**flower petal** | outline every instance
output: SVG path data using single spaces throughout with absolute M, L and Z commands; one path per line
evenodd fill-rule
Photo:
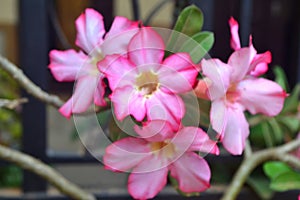
M 161 63 L 164 55 L 165 46 L 163 40 L 160 35 L 153 30 L 149 27 L 148 27 L 140 29 L 140 30 L 131 40 L 128 47 L 128 54 L 131 61 L 137 65 L 141 65 L 155 63 Z
M 103 161 L 104 163 L 106 168 L 109 169 L 113 171 L 126 171 L 131 169 L 138 165 L 140 162 L 150 156 L 149 151 L 150 153 L 150 149 L 148 146 L 146 141 L 141 139 L 131 137 L 127 137 L 127 138 L 122 139 L 115 142 L 108 146 L 106 149 L 105 156 L 104 154 Z
M 241 155 L 243 151 L 245 146 L 245 142 L 249 134 L 249 125 L 246 119 L 242 109 L 237 107 L 228 107 L 227 112 L 228 117 L 227 118 L 227 123 L 223 138 L 222 139 L 222 143 L 226 150 L 232 154 L 235 155 Z
M 222 136 L 225 130 L 225 128 L 227 124 L 227 118 L 228 116 L 226 107 L 226 103 L 223 99 L 219 99 L 212 102 L 211 106 L 210 115 L 210 121 L 212 125 L 212 127 L 218 134 Z
M 98 82 L 97 87 L 95 91 L 94 99 L 94 103 L 99 106 L 106 106 L 107 104 L 104 98 L 106 85 L 105 84 L 103 81 L 103 75 L 100 75 L 99 79 L 97 80 Z
M 107 56 L 97 64 L 98 68 L 107 78 L 108 79 L 111 90 L 115 90 L 118 87 L 123 87 L 129 85 L 133 86 L 135 83 L 135 77 L 137 73 L 134 66 L 133 65 L 129 60 L 122 56 L 121 55 L 115 54 L 116 55 L 111 55 Z
M 263 78 L 248 78 L 238 83 L 237 89 L 240 93 L 240 101 L 243 106 L 253 114 L 261 113 L 270 116 L 274 116 L 278 114 L 283 108 L 284 100 L 287 96 L 285 92 L 281 87 L 281 86 L 274 82 Z
M 232 53 L 228 61 L 228 65 L 232 66 L 233 68 L 231 75 L 231 82 L 237 82 L 241 80 L 245 77 L 248 72 L 250 68 L 250 65 L 254 58 L 256 54 L 256 50 L 254 49 L 252 45 L 249 47 L 239 49 Z
M 208 83 L 209 88 L 208 92 L 209 94 L 208 95 L 210 98 L 212 100 L 220 98 L 224 96 L 230 84 L 230 75 L 232 71 L 232 67 L 222 62 L 218 59 L 211 59 L 207 60 L 203 59 L 201 63 L 202 71 L 203 69 L 203 74 L 210 80 Z
M 82 113 L 86 111 L 91 105 L 92 104 L 96 88 L 97 88 L 98 81 L 97 77 L 87 77 L 87 76 L 80 79 L 76 82 L 76 84 L 74 92 L 72 96 L 59 110 L 61 114 L 68 118 L 71 116 L 71 113 Z
M 105 35 L 105 40 L 110 39 L 125 32 L 126 31 L 139 28 L 138 27 L 138 22 L 132 21 L 124 17 L 120 16 L 116 16 L 113 22 L 109 32 Z
M 242 48 L 241 47 L 240 40 L 238 32 L 239 26 L 238 22 L 232 17 L 231 17 L 229 21 L 231 36 L 230 44 L 232 49 L 235 50 Z
M 192 89 L 195 84 L 197 75 L 198 75 L 198 71 L 197 69 L 191 60 L 189 54 L 185 53 L 178 53 L 170 56 L 164 60 L 163 64 L 160 68 L 158 72 L 159 77 L 159 81 L 162 85 L 162 86 L 167 88 L 174 93 L 181 93 L 186 92 L 192 90 Z
M 157 91 L 148 99 L 146 103 L 147 109 L 147 115 L 150 121 L 151 120 L 165 120 L 169 122 L 172 126 L 172 127 L 175 131 L 180 125 L 180 121 L 183 117 L 185 112 L 185 106 L 182 100 L 179 96 L 172 94 L 165 93 L 161 91 Z
M 163 141 L 174 136 L 174 132 L 171 126 L 167 121 L 163 120 L 152 120 L 145 123 L 144 122 L 142 127 L 139 127 L 137 124 L 134 128 L 135 131 L 143 138 L 148 141 L 155 142 Z
M 262 75 L 267 72 L 268 68 L 268 64 L 271 63 L 272 57 L 270 52 L 268 51 L 266 52 L 261 54 L 257 54 L 254 58 L 252 62 L 251 61 L 250 70 L 251 70 L 250 73 L 252 76 L 258 76 Z
M 84 13 L 80 15 L 77 19 L 75 23 L 76 23 L 77 32 L 76 45 L 83 49 L 87 54 L 89 54 L 103 42 L 103 37 L 105 33 L 105 30 L 102 15 L 95 10 L 90 8 L 87 8 Z
M 135 95 L 135 89 L 131 86 L 126 86 L 122 88 L 116 88 L 113 92 L 110 97 L 112 102 L 113 102 L 114 113 L 115 113 L 117 119 L 121 121 L 122 120 L 127 116 L 131 114 L 130 113 L 129 106 L 131 102 L 130 101 L 132 97 L 132 95 Z
M 216 144 L 218 142 L 216 141 L 210 140 L 209 136 L 200 128 L 196 127 L 183 127 L 182 129 L 178 131 L 178 132 L 172 141 L 173 144 L 175 144 L 176 148 L 183 152 L 190 151 L 197 151 L 210 153 L 217 154 L 219 153 L 219 150 Z
M 129 101 L 130 101 L 130 104 L 128 105 L 129 109 L 129 113 L 138 121 L 141 121 L 145 118 L 146 114 L 146 108 L 145 104 L 146 100 L 143 96 L 138 93 L 135 93 L 135 95 L 132 95 Z
M 88 56 L 81 52 L 77 52 L 74 50 L 68 50 L 64 51 L 52 50 L 49 55 L 50 56 L 50 60 L 49 69 L 50 69 L 52 74 L 57 81 L 73 81 L 75 80 L 82 75 L 84 75 L 84 73 L 81 69 L 85 63 L 86 61 L 87 63 Z
M 158 170 L 145 173 L 131 173 L 128 180 L 128 190 L 131 196 L 136 199 L 150 199 L 154 197 L 163 189 L 167 182 L 168 167 L 167 169 L 166 167 Z M 152 162 L 147 162 L 148 166 Z
M 195 153 L 194 152 L 190 152 L 183 155 L 171 165 L 171 176 L 177 179 L 179 184 L 179 189 L 184 192 L 190 193 L 191 192 L 201 192 L 209 188 L 210 186 L 210 178 L 211 174 L 210 169 L 206 161 Z

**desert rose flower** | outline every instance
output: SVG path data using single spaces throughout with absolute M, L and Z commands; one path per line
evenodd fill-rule
M 78 52 L 72 49 L 64 51 L 54 50 L 50 51 L 50 63 L 49 67 L 53 75 L 57 81 L 65 82 L 72 81 L 77 81 L 73 95 L 59 110 L 62 115 L 69 118 L 72 113 L 80 113 L 86 111 L 93 101 L 97 105 L 102 106 L 107 105 L 103 97 L 105 92 L 105 86 L 102 80 L 104 76 L 98 69 L 96 64 L 106 56 L 115 53 L 124 53 L 131 38 L 137 31 L 138 24 L 127 19 L 126 18 L 117 16 L 114 20 L 112 25 L 110 31 L 105 34 L 103 19 L 102 15 L 93 9 L 87 8 L 84 13 L 80 15 L 76 21 L 77 36 L 76 41 L 76 45 L 82 49 Z
M 252 44 L 250 37 L 250 47 L 240 48 L 237 31 L 238 24 L 232 18 L 230 21 L 232 37 L 231 45 L 235 50 L 230 57 L 227 64 L 217 59 L 202 60 L 201 65 L 203 73 L 206 77 L 206 82 L 208 86 L 207 95 L 212 101 L 210 116 L 212 126 L 220 135 L 220 139 L 225 147 L 231 154 L 238 155 L 242 153 L 244 148 L 246 139 L 249 134 L 249 125 L 243 112 L 247 110 L 252 114 L 262 113 L 268 116 L 276 116 L 282 109 L 284 101 L 287 95 L 284 90 L 275 82 L 262 78 L 258 78 L 257 75 L 262 72 L 261 68 L 269 62 L 269 53 L 259 54 L 258 55 Z
M 160 119 L 169 121 L 175 129 L 179 126 L 185 112 L 184 102 L 178 94 L 180 94 L 191 91 L 195 82 L 198 72 L 188 53 L 176 53 L 164 59 L 164 55 L 165 45 L 160 35 L 149 27 L 140 30 L 130 41 L 128 47 L 128 55 L 114 55 L 108 56 L 103 61 L 99 62 L 99 69 L 107 77 L 112 93 L 110 97 L 113 104 L 115 114 L 118 120 L 122 120 L 127 116 L 132 115 L 136 120 L 141 121 L 146 117 L 150 120 Z
M 159 120 L 147 122 L 142 128 L 136 126 L 135 130 L 141 138 L 126 137 L 112 144 L 107 148 L 103 160 L 106 168 L 115 171 L 127 171 L 131 170 L 128 181 L 128 189 L 130 194 L 136 199 L 146 199 L 153 198 L 166 185 L 168 173 L 178 181 L 180 190 L 184 192 L 200 192 L 206 190 L 210 185 L 210 169 L 206 161 L 200 155 L 194 152 L 199 151 L 208 153 L 219 154 L 219 151 L 215 141 L 210 140 L 207 134 L 198 127 L 181 127 L 178 132 L 174 132 L 170 124 L 167 122 Z

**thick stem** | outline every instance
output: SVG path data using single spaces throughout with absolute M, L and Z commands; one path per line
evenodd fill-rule
M 246 180 L 253 170 L 258 166 L 264 162 L 268 160 L 279 160 L 291 165 L 300 169 L 300 161 L 296 159 L 288 154 L 287 153 L 299 147 L 300 147 L 300 139 L 293 141 L 279 147 L 259 151 L 254 153 L 245 159 L 244 159 L 235 175 L 234 176 L 232 181 L 221 200 L 231 200 L 236 199 Z
M 38 160 L 30 156 L 15 150 L 13 150 L 9 148 L 2 145 L 0 145 L 0 158 L 9 162 L 15 163 L 17 165 L 38 175 L 42 177 L 48 181 L 60 191 L 65 194 L 75 199 L 85 199 L 94 200 L 95 198 L 94 196 L 84 191 L 66 179 L 52 168 Z

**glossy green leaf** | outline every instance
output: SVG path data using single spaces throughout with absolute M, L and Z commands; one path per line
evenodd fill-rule
M 185 34 L 189 36 L 192 36 L 197 33 L 201 31 L 203 24 L 203 14 L 201 10 L 197 7 L 195 5 L 191 5 L 191 6 L 186 7 L 180 14 L 175 24 L 174 29 L 174 30 Z
M 286 91 L 288 91 L 288 83 L 286 75 L 283 69 L 279 66 L 275 66 L 273 69 L 273 71 L 275 75 L 275 81 Z
M 277 191 L 281 191 L 295 190 L 299 190 L 300 188 L 300 174 L 293 171 L 288 171 L 290 172 L 283 173 L 279 175 L 271 181 L 270 188 Z
M 200 32 L 192 36 L 189 40 L 185 42 L 181 49 L 178 51 L 182 52 L 186 52 L 190 53 L 192 59 L 194 63 L 198 63 L 204 56 L 212 47 L 214 43 L 214 35 L 212 32 L 208 32 L 204 31 L 206 32 Z
M 270 117 L 268 121 L 269 124 L 272 131 L 273 139 L 274 137 L 274 142 L 277 144 L 282 142 L 283 140 L 283 135 L 284 137 L 283 133 L 284 134 L 280 126 L 276 120 L 275 118 Z
M 263 166 L 264 173 L 272 180 L 276 178 L 282 174 L 289 173 L 287 172 L 292 172 L 291 166 L 290 168 L 287 164 L 286 164 L 282 162 L 276 161 L 269 161 L 271 162 L 266 162 Z

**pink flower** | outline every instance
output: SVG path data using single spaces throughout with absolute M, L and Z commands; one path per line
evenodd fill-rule
M 155 31 L 150 28 L 142 28 L 132 39 L 129 43 L 128 48 L 128 55 L 123 56 L 117 55 L 108 56 L 103 61 L 99 62 L 99 68 L 108 79 L 110 87 L 112 91 L 111 98 L 116 116 L 118 120 L 123 120 L 126 116 L 131 115 L 138 121 L 142 121 L 146 116 L 148 120 L 160 119 L 169 121 L 173 127 L 178 127 L 184 115 L 185 111 L 183 100 L 178 95 L 192 90 L 198 72 L 188 53 L 176 53 L 163 60 L 165 47 L 163 40 Z M 105 68 L 100 66 L 107 66 Z
M 101 80 L 105 77 L 97 68 L 97 62 L 103 59 L 107 55 L 115 53 L 125 53 L 129 40 L 137 31 L 138 24 L 123 17 L 116 17 L 109 32 L 108 31 L 103 39 L 105 32 L 103 18 L 97 11 L 88 8 L 76 21 L 77 34 L 76 45 L 82 49 L 82 51 L 77 52 L 73 49 L 64 51 L 52 50 L 50 53 L 50 63 L 49 67 L 53 75 L 57 81 L 65 82 L 72 81 L 77 81 L 73 95 L 59 110 L 64 116 L 69 118 L 72 113 L 80 113 L 86 111 L 93 101 L 97 105 L 102 106 L 107 105 L 103 97 L 105 92 L 105 85 Z
M 225 147 L 231 154 L 238 155 L 242 153 L 245 145 L 245 141 L 249 134 L 249 125 L 243 112 L 247 110 L 252 114 L 261 113 L 270 116 L 276 116 L 282 109 L 285 97 L 287 96 L 284 90 L 275 82 L 262 78 L 255 77 L 261 72 L 260 68 L 269 63 L 269 53 L 261 54 L 257 54 L 251 42 L 251 37 L 249 47 L 240 48 L 239 40 L 237 32 L 238 23 L 231 17 L 230 22 L 232 38 L 231 45 L 235 50 L 230 57 L 227 64 L 217 59 L 203 60 L 201 63 L 203 73 L 206 77 L 206 81 L 208 85 L 208 95 L 212 102 L 210 114 L 211 122 L 213 129 L 220 133 L 220 139 Z
M 169 170 L 171 176 L 177 179 L 179 185 L 179 189 L 185 192 L 200 192 L 206 190 L 210 185 L 210 168 L 204 159 L 198 155 L 195 151 L 208 152 L 215 154 L 220 153 L 215 141 L 210 140 L 206 133 L 199 128 L 193 127 L 182 127 L 178 132 L 174 133 L 169 123 L 161 120 L 154 120 L 146 123 L 144 127 L 140 129 L 137 125 L 134 130 L 143 138 L 138 138 L 128 137 L 120 140 L 110 145 L 106 150 L 104 157 L 104 163 L 107 169 L 115 171 L 125 171 L 132 170 L 128 180 L 128 189 L 130 194 L 137 199 L 146 199 L 153 198 L 166 185 L 168 172 Z

